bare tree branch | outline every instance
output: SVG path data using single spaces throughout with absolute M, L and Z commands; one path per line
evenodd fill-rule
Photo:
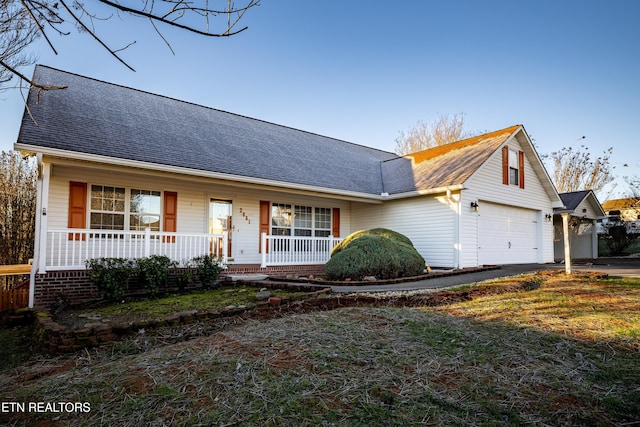
M 39 36 L 43 37 L 54 53 L 58 53 L 47 31 L 52 30 L 61 35 L 69 35 L 68 26 L 75 26 L 83 32 L 88 34 L 106 51 L 129 69 L 134 70 L 122 57 L 119 53 L 133 45 L 134 41 L 119 49 L 111 48 L 104 37 L 98 33 L 94 20 L 107 21 L 113 16 L 101 18 L 88 9 L 80 0 L 0 0 L 0 85 L 9 81 L 14 76 L 25 82 L 34 83 L 17 70 L 22 67 L 33 64 L 35 59 L 22 54 L 23 50 Z M 248 10 L 260 4 L 260 0 L 243 0 L 243 5 L 237 8 L 232 0 L 144 0 L 134 6 L 125 5 L 118 0 L 97 0 L 114 11 L 148 19 L 154 29 L 173 53 L 170 43 L 162 34 L 156 23 L 160 23 L 193 33 L 210 37 L 229 37 L 245 31 L 247 27 L 235 29 Z M 212 18 L 217 18 L 218 22 L 224 22 L 223 28 L 216 32 L 210 27 Z M 60 89 L 60 87 L 39 84 L 34 86 L 43 90 Z M 215 7 L 214 3 L 225 4 L 219 8 Z M 225 14 L 228 19 L 221 21 Z
M 64 0 L 58 0 L 63 6 L 74 20 L 79 25 L 88 33 L 106 50 L 121 63 L 131 70 L 135 72 L 135 70 L 122 59 L 115 51 L 110 48 L 91 30 L 84 24 L 81 19 L 76 16 L 73 12 L 67 5 Z
M 38 89 L 43 90 L 60 90 L 68 87 L 65 85 L 51 85 L 39 83 L 35 81 L 30 79 L 9 65 L 3 61 L 0 61 L 0 65 L 8 70 L 17 76 L 22 80 L 29 83 L 32 86 Z
M 395 139 L 396 145 L 396 153 L 401 155 L 419 152 L 426 149 L 456 141 L 464 138 L 470 136 L 469 132 L 464 132 L 464 113 L 451 115 L 442 115 L 432 122 L 428 123 L 420 121 L 406 133 L 401 130 L 399 136 Z
M 593 160 L 587 146 L 581 145 L 581 148 L 565 147 L 551 154 L 540 156 L 544 159 L 549 159 L 552 164 L 553 174 L 552 178 L 557 190 L 559 193 L 587 190 L 592 190 L 596 193 L 600 192 L 604 187 L 614 179 L 613 174 L 614 167 L 610 163 L 610 159 L 613 149 L 612 147 L 604 151 L 602 155 Z

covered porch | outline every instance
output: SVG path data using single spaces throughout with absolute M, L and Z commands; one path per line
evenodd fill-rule
M 86 270 L 86 262 L 91 259 L 109 257 L 136 259 L 156 255 L 165 255 L 181 267 L 188 265 L 189 261 L 200 256 L 209 255 L 219 260 L 220 264 L 226 267 L 235 264 L 228 257 L 228 233 L 214 234 L 194 233 L 158 232 L 148 229 L 141 231 L 124 231 L 67 228 L 63 229 L 48 230 L 44 253 L 38 261 L 38 272 L 42 274 L 48 271 L 77 270 Z M 277 266 L 323 265 L 330 259 L 332 249 L 343 239 L 334 237 L 287 236 L 261 234 L 261 269 Z

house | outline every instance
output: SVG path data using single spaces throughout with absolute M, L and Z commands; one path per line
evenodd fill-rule
M 633 197 L 629 198 L 614 199 L 608 200 L 601 205 L 607 215 L 618 217 L 620 221 L 629 222 L 640 220 L 640 197 Z
M 605 213 L 593 191 L 586 190 L 565 193 L 561 193 L 560 196 L 565 206 L 561 208 L 554 208 L 554 252 L 556 261 L 564 261 L 567 256 L 565 249 L 565 235 L 569 238 L 570 258 L 575 259 L 598 259 L 598 239 L 597 222 L 605 217 Z M 567 234 L 564 227 L 563 215 L 567 217 Z
M 85 259 L 104 256 L 137 257 L 159 253 L 180 261 L 208 252 L 221 258 L 231 272 L 321 272 L 334 244 L 353 231 L 383 226 L 407 235 L 430 265 L 457 269 L 492 264 L 553 262 L 552 211 L 563 204 L 523 126 L 518 125 L 403 157 L 376 149 L 97 80 L 39 65 L 34 72 L 34 81 L 66 85 L 67 89 L 42 92 L 31 89 L 15 149 L 37 155 L 39 168 L 35 250 L 30 304 L 46 305 L 61 293 L 75 302 L 89 298 Z
M 607 215 L 607 217 L 598 222 L 599 229 L 599 233 L 606 234 L 611 226 L 624 226 L 628 234 L 640 234 L 640 197 L 630 197 L 632 198 L 612 199 L 607 201 L 602 205 Z

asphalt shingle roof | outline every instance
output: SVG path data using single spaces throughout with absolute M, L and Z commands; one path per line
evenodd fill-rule
M 585 190 L 581 191 L 577 191 L 564 193 L 560 193 L 559 195 L 561 199 L 565 206 L 565 210 L 571 211 L 575 210 L 578 206 L 585 198 L 590 192 L 590 190 Z
M 463 185 L 479 167 L 487 161 L 492 154 L 516 132 L 520 129 L 520 124 L 508 128 L 443 145 L 408 155 L 402 158 L 391 159 L 383 162 L 383 181 L 385 185 L 385 190 L 391 194 L 419 190 L 425 190 L 459 185 Z
M 39 65 L 34 71 L 34 80 L 59 85 L 68 85 L 68 89 L 40 92 L 38 103 L 33 89 L 27 102 L 35 122 L 25 113 L 17 143 L 205 171 L 378 195 L 383 191 L 380 161 L 396 158 L 395 154 L 214 109 L 92 79 Z
M 38 65 L 34 72 L 34 81 L 57 85 L 67 85 L 67 89 L 42 92 L 30 91 L 28 102 L 30 115 L 25 112 L 17 143 L 26 146 L 40 147 L 214 173 L 316 187 L 372 195 L 406 193 L 421 190 L 461 185 L 512 135 L 520 129 L 519 125 L 401 157 L 392 153 L 146 92 Z

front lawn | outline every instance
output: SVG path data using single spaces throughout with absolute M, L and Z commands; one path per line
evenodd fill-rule
M 139 346 L 136 351 L 123 352 L 126 341 L 50 360 L 51 374 L 43 375 L 43 361 L 0 377 L 0 400 L 18 402 L 87 402 L 91 411 L 70 413 L 3 413 L 9 425 L 39 425 L 134 426 L 138 425 L 359 426 L 407 426 L 438 425 L 501 426 L 525 425 L 540 426 L 608 426 L 635 425 L 640 418 L 640 279 L 600 280 L 593 277 L 578 278 L 555 272 L 524 279 L 540 284 L 539 288 L 506 287 L 504 292 L 475 293 L 473 300 L 447 299 L 452 302 L 435 307 L 392 307 L 393 295 L 388 305 L 347 307 L 326 311 L 300 311 L 263 321 L 250 318 L 222 325 L 188 341 Z M 151 339 L 147 334 L 128 341 Z M 159 333 L 177 332 L 166 328 Z M 27 375 L 30 369 L 39 375 Z
M 243 306 L 250 308 L 258 303 L 257 295 L 261 292 L 261 288 L 247 286 L 226 285 L 215 289 L 196 291 L 191 293 L 175 294 L 154 298 L 129 300 L 96 306 L 63 310 L 55 315 L 55 320 L 59 323 L 70 326 L 80 326 L 84 323 L 99 321 L 113 323 L 127 323 L 142 322 L 157 319 L 163 319 L 174 314 L 191 310 L 221 310 L 230 306 L 238 307 Z M 284 289 L 270 289 L 262 292 L 267 292 L 272 296 L 286 298 L 304 294 L 304 292 Z M 263 295 L 262 302 L 266 299 Z

